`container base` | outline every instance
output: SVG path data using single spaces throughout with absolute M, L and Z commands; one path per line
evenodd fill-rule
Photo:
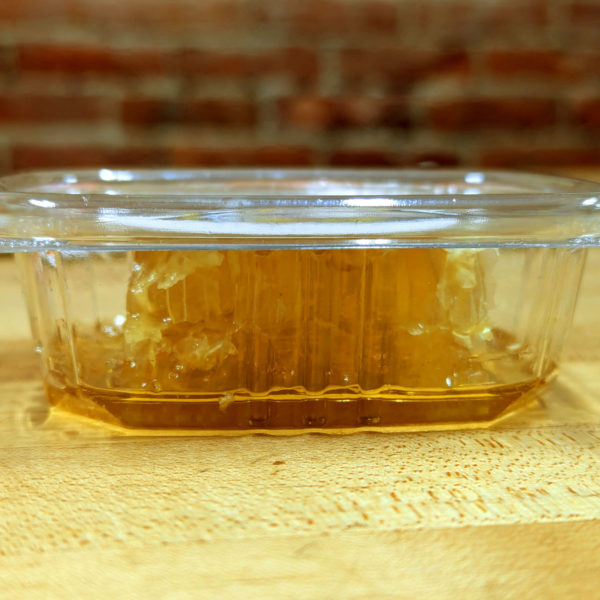
M 77 388 L 46 382 L 46 390 L 50 403 L 59 409 L 96 420 L 130 433 L 181 433 L 215 435 L 237 435 L 247 433 L 259 433 L 289 435 L 314 432 L 340 434 L 364 431 L 396 431 L 446 429 L 488 425 L 510 414 L 536 397 L 536 393 L 548 380 L 539 378 L 516 384 L 456 391 L 447 390 L 420 392 L 404 390 L 374 390 L 370 394 L 352 395 L 331 391 L 319 396 L 303 397 L 282 391 L 261 397 L 237 395 L 215 397 L 188 395 L 179 395 L 171 397 L 115 393 L 82 386 Z

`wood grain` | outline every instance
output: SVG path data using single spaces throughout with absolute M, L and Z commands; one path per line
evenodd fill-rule
M 97 598 L 370 598 L 600 598 L 600 329 L 600 251 L 592 251 L 561 376 L 538 403 L 489 429 L 332 437 L 317 435 L 283 438 L 129 437 L 88 422 L 49 412 L 41 390 L 37 359 L 27 338 L 27 324 L 12 263 L 0 260 L 2 287 L 0 331 L 0 598 Z
M 561 523 L 392 531 L 358 531 L 333 535 L 283 536 L 177 543 L 152 541 L 141 547 L 130 546 L 103 550 L 88 548 L 66 553 L 37 553 L 0 559 L 0 586 L 5 600 L 81 597 L 93 599 L 116 598 L 172 599 L 187 598 L 244 598 L 346 600 L 392 600 L 478 598 L 483 600 L 598 598 L 598 573 L 600 569 L 600 522 Z

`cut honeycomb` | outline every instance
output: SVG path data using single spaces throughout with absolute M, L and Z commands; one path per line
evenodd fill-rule
M 442 388 L 485 381 L 487 375 L 470 359 L 494 339 L 488 323 L 484 272 L 485 252 L 435 249 L 373 250 L 350 249 L 314 251 L 158 251 L 136 252 L 127 298 L 127 318 L 123 326 L 124 362 L 113 374 L 114 387 L 166 391 L 222 392 L 240 390 L 263 394 L 273 389 L 295 388 L 316 392 L 333 387 L 357 387 L 366 391 L 388 386 L 420 388 Z

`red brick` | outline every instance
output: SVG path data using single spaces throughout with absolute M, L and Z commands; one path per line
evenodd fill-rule
M 409 118 L 408 109 L 405 101 L 401 99 L 387 98 L 350 97 L 339 101 L 338 120 L 339 126 L 358 127 L 378 126 L 397 127 L 408 127 L 410 122 Z
M 434 8 L 427 2 L 396 2 L 396 9 L 398 12 L 398 22 L 397 26 L 398 30 L 401 34 L 405 34 L 412 35 L 416 33 L 418 35 L 426 31 L 431 25 L 434 20 L 439 9 L 439 5 Z
M 250 2 L 247 11 L 250 26 L 259 27 L 268 27 L 294 37 L 321 36 L 327 39 L 334 37 L 365 34 L 370 35 L 394 35 L 397 31 L 399 6 L 395 0 L 361 0 L 357 2 L 349 2 L 345 0 L 287 0 L 283 2 L 276 0 L 263 0 L 259 2 Z M 416 11 L 409 11 L 411 15 Z
M 300 84 L 307 84 L 315 81 L 318 73 L 318 63 L 316 54 L 313 49 L 299 48 L 279 48 L 272 51 L 233 53 L 229 52 L 188 49 L 181 51 L 177 57 L 176 68 L 188 76 L 225 79 L 229 78 L 252 79 L 259 77 L 278 74 L 287 76 Z
M 258 61 L 259 73 L 272 75 L 277 74 L 288 76 L 298 84 L 303 86 L 312 85 L 317 81 L 319 74 L 319 62 L 315 50 L 311 48 L 291 47 L 274 50 L 269 53 L 263 54 Z
M 346 87 L 353 89 L 360 88 L 366 83 L 376 82 L 384 85 L 391 90 L 404 90 L 422 81 L 435 77 L 452 75 L 465 76 L 470 73 L 470 66 L 467 54 L 461 51 L 453 52 L 432 52 L 417 51 L 412 48 L 399 48 L 376 49 L 351 48 L 342 51 L 341 58 L 341 78 Z
M 96 46 L 68 44 L 48 44 L 27 44 L 17 47 L 17 61 L 21 69 L 33 71 L 53 71 L 69 73 L 80 73 L 84 72 L 107 73 L 122 75 L 134 75 L 140 73 L 160 73 L 167 72 L 172 63 L 169 53 L 150 48 L 123 49 L 111 48 L 104 46 Z
M 9 72 L 13 70 L 15 65 L 14 62 L 14 55 L 13 48 L 8 45 L 0 43 L 0 74 L 4 72 Z
M 498 0 L 494 2 L 478 3 L 476 12 L 478 25 L 488 31 L 497 33 L 529 25 L 532 35 L 535 31 L 535 25 L 540 26 L 548 24 L 548 2 L 541 0 L 508 1 Z M 473 10 L 473 4 L 468 2 L 467 6 Z
M 318 130 L 325 130 L 350 127 L 375 127 L 379 126 L 396 127 L 408 127 L 410 123 L 407 107 L 404 99 L 357 97 L 334 98 L 328 97 L 299 97 L 282 99 L 280 103 L 280 115 L 283 123 L 297 127 Z
M 167 2 L 161 1 L 149 3 L 143 0 L 129 0 L 116 4 L 117 8 L 109 11 L 108 22 L 117 22 L 127 24 L 133 27 L 155 26 L 161 29 L 176 27 L 192 28 L 200 31 L 219 29 L 220 33 L 239 27 L 242 23 L 242 17 L 241 2 L 222 0 L 207 1 L 187 0 L 171 0 Z M 96 3 L 86 0 L 84 4 L 88 10 L 87 17 L 91 19 L 102 17 L 101 10 L 89 10 Z
M 6 20 L 10 21 L 35 18 L 48 18 L 53 13 L 63 14 L 66 8 L 66 4 L 65 0 L 56 0 L 53 2 L 43 2 L 39 0 L 4 0 L 0 5 L 0 21 Z
M 236 159 L 238 149 L 230 149 L 203 147 L 178 147 L 176 146 L 169 151 L 169 163 L 176 167 L 193 167 L 197 166 L 214 167 L 234 166 L 240 163 Z
M 492 128 L 535 128 L 554 124 L 556 120 L 556 102 L 551 99 L 525 98 L 484 98 L 441 101 L 431 106 L 429 110 L 429 121 L 433 127 L 443 130 L 471 130 L 483 127 Z
M 489 0 L 477 2 L 476 0 L 445 0 L 434 4 L 428 2 L 428 8 L 433 15 L 431 26 L 425 33 L 428 44 L 441 48 L 464 49 L 477 46 L 483 42 L 488 47 L 496 47 L 511 48 L 515 45 L 526 45 L 531 48 L 548 41 L 548 3 L 543 0 Z
M 261 21 L 281 26 L 285 24 L 292 35 L 306 36 L 317 35 L 329 38 L 336 36 L 346 36 L 350 34 L 377 34 L 378 36 L 394 34 L 397 30 L 398 19 L 397 12 L 397 3 L 393 0 L 362 0 L 358 2 L 349 2 L 345 0 L 288 0 L 283 4 L 283 10 L 264 9 L 259 13 Z
M 125 123 L 140 125 L 160 125 L 168 123 L 199 124 L 221 126 L 249 126 L 256 123 L 256 107 L 254 103 L 244 100 L 220 98 L 222 99 L 167 100 L 153 99 L 128 99 L 123 102 L 122 111 L 122 118 Z
M 482 153 L 479 161 L 482 166 L 510 168 L 524 168 L 537 166 L 592 165 L 600 165 L 600 146 L 596 148 L 566 147 L 554 148 L 524 148 L 519 147 L 486 149 Z
M 563 60 L 565 73 L 567 73 L 569 77 L 584 81 L 594 82 L 598 75 L 600 64 L 600 53 L 585 51 L 583 52 L 574 52 L 565 55 Z M 598 36 L 599 48 L 600 50 L 600 36 Z
M 574 122 L 589 129 L 600 129 L 600 97 L 582 102 L 577 106 L 575 107 L 574 114 Z
M 257 112 L 255 104 L 249 101 L 234 99 L 201 99 L 197 100 L 188 100 L 180 103 L 180 108 L 181 122 L 189 124 L 203 124 L 221 126 L 250 126 L 256 123 Z
M 0 4 L 0 21 L 46 20 L 53 17 L 63 19 L 68 18 L 70 14 L 70 7 L 82 2 L 80 0 L 3 0 Z
M 248 151 L 245 156 L 245 162 L 247 159 L 247 164 L 252 164 L 262 166 L 308 166 L 314 164 L 314 154 L 313 150 L 305 147 L 290 147 L 273 145 L 261 147 Z
M 381 166 L 395 166 L 402 163 L 392 152 L 378 148 L 366 148 L 364 149 L 342 149 L 334 151 L 330 154 L 327 161 L 329 165 L 338 166 L 374 167 Z
M 186 27 L 192 27 L 196 30 L 205 30 L 219 27 L 222 31 L 239 25 L 242 13 L 241 2 L 224 0 L 204 0 L 200 2 L 193 0 L 170 0 L 169 2 L 144 0 L 128 0 L 124 2 L 113 0 L 4 0 L 0 5 L 0 21 L 41 22 L 50 20 L 81 24 L 87 22 L 106 24 L 113 24 L 135 28 L 154 26 L 163 29 Z
M 286 23 L 289 19 L 289 2 L 284 3 L 279 0 L 262 0 L 259 2 L 251 2 L 247 3 L 245 16 L 248 21 L 248 25 L 253 28 L 275 27 L 280 27 L 282 23 Z
M 597 25 L 600 21 L 600 5 L 597 1 L 579 2 L 576 1 L 571 4 L 570 11 L 570 16 L 572 21 L 578 24 L 590 25 L 594 24 Z
M 269 146 L 249 148 L 232 147 L 226 148 L 174 147 L 170 153 L 170 162 L 175 166 L 187 167 L 200 166 L 271 166 L 275 167 L 294 166 L 308 166 L 314 163 L 313 151 L 307 147 L 285 146 Z
M 291 99 L 282 99 L 279 103 L 280 118 L 285 124 L 317 130 L 330 129 L 333 125 L 334 113 L 333 100 L 326 98 L 293 98 Z
M 397 166 L 430 168 L 455 166 L 459 164 L 460 160 L 455 154 L 439 150 L 421 151 L 400 155 L 382 148 L 372 148 L 368 149 L 342 149 L 332 152 L 328 159 L 329 164 L 337 166 Z
M 357 6 L 357 16 L 358 20 L 357 29 L 370 33 L 380 35 L 396 33 L 398 26 L 398 6 L 396 2 L 392 1 L 368 1 L 366 2 L 360 2 Z
M 168 101 L 153 99 L 127 99 L 122 102 L 121 111 L 121 118 L 124 123 L 136 125 L 151 125 L 163 123 L 167 121 L 172 121 L 174 117 L 173 112 L 173 103 Z
M 421 151 L 413 153 L 406 157 L 405 164 L 427 168 L 442 167 L 450 167 L 459 165 L 461 161 L 456 154 L 443 151 L 434 151 Z
M 111 116 L 113 106 L 110 100 L 96 97 L 78 96 L 53 96 L 31 95 L 9 96 L 0 96 L 0 121 L 5 123 L 16 122 L 72 121 L 94 121 Z
M 328 37 L 349 31 L 353 26 L 353 6 L 347 2 L 330 0 L 290 0 L 287 17 L 288 25 L 292 32 L 298 34 L 324 34 Z
M 508 76 L 521 75 L 529 76 L 536 75 L 553 77 L 561 74 L 565 72 L 562 54 L 558 52 L 547 50 L 537 50 L 505 51 L 497 50 L 489 53 L 486 58 L 487 66 L 494 75 Z
M 16 170 L 46 168 L 62 168 L 77 167 L 118 166 L 122 167 L 135 166 L 156 166 L 165 164 L 166 153 L 159 149 L 140 147 L 117 148 L 113 147 L 100 147 L 91 145 L 71 146 L 14 145 L 11 152 L 12 160 L 12 168 Z
M 257 62 L 256 57 L 250 54 L 190 49 L 184 49 L 177 56 L 177 68 L 186 75 L 220 77 L 218 78 L 244 77 L 249 77 L 254 76 L 257 72 Z

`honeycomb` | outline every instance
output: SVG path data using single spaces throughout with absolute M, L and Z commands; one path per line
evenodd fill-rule
M 493 251 L 430 249 L 340 249 L 332 250 L 135 251 L 127 295 L 127 314 L 122 331 L 123 360 L 112 368 L 112 387 L 160 392 L 219 392 L 225 394 L 242 390 L 256 395 L 284 389 L 312 393 L 339 388 L 371 391 L 387 387 L 434 389 L 487 383 L 489 376 L 480 357 L 493 347 L 495 339 L 486 317 L 489 311 L 486 275 L 493 263 Z

